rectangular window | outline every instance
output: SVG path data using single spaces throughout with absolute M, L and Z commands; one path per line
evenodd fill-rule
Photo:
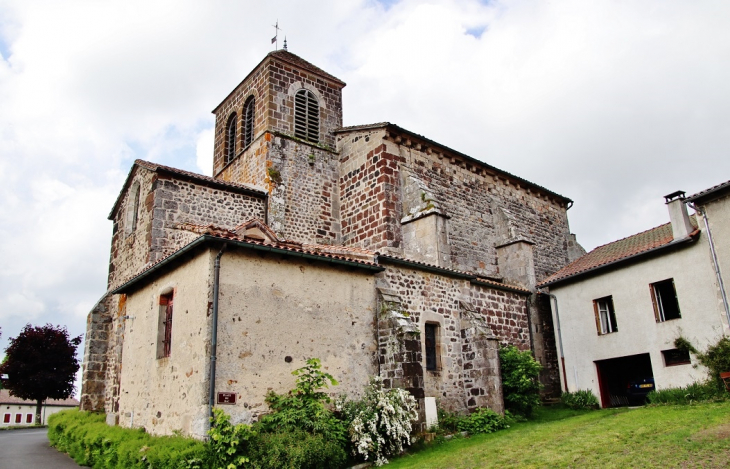
M 18 424 L 22 423 L 22 414 L 15 414 L 15 423 Z
M 26 414 L 26 423 L 30 424 L 33 423 L 33 414 Z
M 691 360 L 689 352 L 675 349 L 661 351 L 666 365 L 667 366 L 673 366 L 687 364 L 691 364 Z
M 165 358 L 170 356 L 171 352 L 172 325 L 173 315 L 173 293 L 160 296 L 159 307 L 158 332 L 157 351 L 157 358 Z
M 3 422 L 6 423 L 10 423 L 11 419 L 11 414 L 9 413 L 5 413 L 4 416 Z
M 599 335 L 604 335 L 618 331 L 616 318 L 612 298 L 613 297 L 610 296 L 598 299 L 593 301 L 597 330 Z
M 659 322 L 681 318 L 675 287 L 672 279 L 668 279 L 663 281 L 654 283 L 650 285 L 651 294 L 655 315 L 656 321 Z
M 425 345 L 426 369 L 430 371 L 436 371 L 440 368 L 439 345 L 439 325 L 435 323 L 425 323 Z

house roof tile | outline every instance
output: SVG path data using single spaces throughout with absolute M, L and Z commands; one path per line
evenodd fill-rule
M 699 192 L 688 197 L 686 200 L 690 202 L 702 202 L 720 195 L 730 189 L 730 181 L 727 181 L 714 186 Z
M 598 247 L 568 265 L 541 282 L 538 287 L 548 286 L 616 263 L 675 243 L 673 237 L 671 223 L 667 223 L 642 232 Z M 696 229 L 689 235 L 693 238 L 698 234 L 700 230 Z M 692 225 L 696 227 L 696 222 L 691 218 Z

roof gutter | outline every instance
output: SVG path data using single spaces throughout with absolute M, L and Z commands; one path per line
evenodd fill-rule
M 549 282 L 541 283 L 536 286 L 539 288 L 553 286 L 584 275 L 591 273 L 632 260 L 666 249 L 672 248 L 684 244 L 694 242 L 700 230 L 696 230 L 693 234 L 683 239 L 673 241 L 667 244 L 660 246 L 638 253 L 604 264 L 558 279 Z

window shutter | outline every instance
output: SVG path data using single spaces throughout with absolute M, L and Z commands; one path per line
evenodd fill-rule
M 650 284 L 649 287 L 655 316 L 655 320 L 657 323 L 661 322 L 660 319 L 660 315 L 659 308 L 657 302 L 655 289 L 653 284 Z
M 596 326 L 598 335 L 602 335 L 600 317 L 599 309 L 598 308 L 598 304 L 596 300 L 594 300 L 593 303 Z

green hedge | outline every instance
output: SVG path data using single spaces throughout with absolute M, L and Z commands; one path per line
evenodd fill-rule
M 208 466 L 208 452 L 205 444 L 200 441 L 179 436 L 165 437 L 152 437 L 140 429 L 127 429 L 105 424 L 105 415 L 72 410 L 55 413 L 49 419 L 48 436 L 52 446 L 70 455 L 78 464 L 95 468 L 185 469 L 200 469 Z

